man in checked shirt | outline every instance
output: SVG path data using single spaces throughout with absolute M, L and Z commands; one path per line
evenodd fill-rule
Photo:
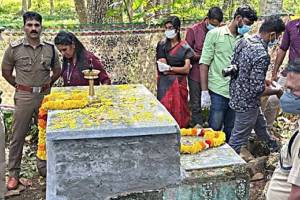
M 229 105 L 235 112 L 235 119 L 234 126 L 231 137 L 228 144 L 239 154 L 242 146 L 247 144 L 249 135 L 251 134 L 252 129 L 254 129 L 259 138 L 267 142 L 270 151 L 275 151 L 279 149 L 279 147 L 276 140 L 272 139 L 267 131 L 266 122 L 260 106 L 260 99 L 262 95 L 272 95 L 277 94 L 279 97 L 283 91 L 279 88 L 275 88 L 265 81 L 266 75 L 270 61 L 270 57 L 268 53 L 268 46 L 272 46 L 285 29 L 285 26 L 283 22 L 279 17 L 272 16 L 265 19 L 259 30 L 259 34 L 246 39 L 239 41 L 235 48 L 232 61 L 232 65 L 235 65 L 238 70 L 238 72 L 231 76 L 230 87 L 230 100 Z

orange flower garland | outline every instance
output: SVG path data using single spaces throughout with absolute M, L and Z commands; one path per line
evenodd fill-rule
M 38 120 L 38 131 L 39 129 L 38 138 L 38 142 L 37 157 L 41 160 L 46 160 L 46 134 L 47 120 L 47 116 L 48 110 L 54 110 L 65 109 L 63 110 L 78 108 L 82 108 L 88 105 L 87 96 L 86 94 L 77 92 L 68 95 L 61 93 L 55 93 L 45 96 L 39 109 Z
M 224 132 L 220 131 L 215 131 L 211 129 L 200 129 L 194 128 L 186 129 L 184 128 L 180 130 L 181 134 L 181 136 L 196 136 L 203 137 L 204 140 L 197 141 L 190 144 L 181 144 L 181 148 L 180 151 L 181 153 L 190 154 L 194 154 L 203 151 L 203 150 L 208 148 L 217 147 L 225 143 L 226 137 Z

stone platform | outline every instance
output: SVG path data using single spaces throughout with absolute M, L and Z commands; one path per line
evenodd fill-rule
M 52 111 L 48 112 L 47 135 L 47 200 L 159 200 L 246 200 L 249 196 L 249 176 L 246 169 L 246 163 L 226 144 L 220 147 L 207 150 L 195 155 L 179 155 L 180 137 L 178 125 L 168 112 L 143 85 L 131 85 L 129 86 L 101 86 L 96 88 L 97 99 L 94 104 L 79 110 L 66 110 Z M 64 92 L 85 91 L 87 87 L 73 88 L 63 88 Z M 52 91 L 63 90 L 59 88 Z
M 217 148 L 207 150 L 194 155 L 181 155 L 181 159 L 182 179 L 181 183 L 174 187 L 161 188 L 160 190 L 150 191 L 146 191 L 121 195 L 117 195 L 110 200 L 249 200 L 249 175 L 246 168 L 246 164 L 234 151 L 229 145 L 226 144 Z
M 180 183 L 180 156 L 179 149 L 180 137 L 178 125 L 166 110 L 146 88 L 141 85 L 132 85 L 130 86 L 100 86 L 95 89 L 97 97 L 91 106 L 78 110 L 64 110 L 52 111 L 48 112 L 47 135 L 47 190 L 46 195 L 48 200 L 73 200 L 80 199 L 85 200 L 108 199 L 112 196 L 125 193 L 152 190 L 173 186 Z M 67 93 L 75 90 L 88 91 L 86 87 L 77 88 L 59 88 Z

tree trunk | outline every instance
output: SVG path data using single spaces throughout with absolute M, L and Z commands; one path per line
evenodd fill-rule
M 27 0 L 22 0 L 22 7 L 21 12 L 22 14 L 26 12 L 27 12 L 28 8 L 27 4 Z
M 88 22 L 93 24 L 97 24 L 102 23 L 105 21 L 104 19 L 107 11 L 109 7 L 109 5 L 113 3 L 113 0 L 88 0 L 87 2 L 88 18 Z
M 275 0 L 271 1 L 265 0 L 260 0 L 260 14 L 263 16 L 278 14 L 282 13 L 282 10 L 283 0 Z
M 50 15 L 52 16 L 54 13 L 54 0 L 49 0 L 50 8 Z
M 28 0 L 27 2 L 27 6 L 29 10 L 30 9 L 32 4 L 31 0 Z
M 123 0 L 124 4 L 125 4 L 125 8 L 126 12 L 129 22 L 132 22 L 133 16 L 133 11 L 132 6 L 134 2 L 134 0 Z
M 75 7 L 79 20 L 80 23 L 82 24 L 86 24 L 87 22 L 87 16 L 86 1 L 84 0 L 74 0 Z
M 224 0 L 224 2 L 222 8 L 222 9 L 225 14 L 228 10 L 228 16 L 230 20 L 231 18 L 233 13 L 234 1 L 235 0 Z

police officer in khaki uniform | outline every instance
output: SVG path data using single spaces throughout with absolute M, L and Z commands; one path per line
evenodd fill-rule
M 271 180 L 269 186 L 266 197 L 267 200 L 300 200 L 300 128 L 298 130 L 293 134 L 288 142 L 282 149 L 280 154 L 279 161 L 278 165 L 274 172 Z M 287 96 L 289 98 L 283 98 L 284 94 L 280 99 L 280 103 L 282 111 L 297 114 L 299 114 L 300 110 L 300 72 L 290 71 L 292 72 L 288 72 L 287 77 L 286 87 L 290 90 L 291 97 Z M 293 67 L 300 69 L 300 63 L 294 63 Z M 300 126 L 300 119 L 298 122 L 299 126 Z
M 23 17 L 25 37 L 18 41 L 11 43 L 4 53 L 2 64 L 2 75 L 10 84 L 16 88 L 15 97 L 14 95 L 15 111 L 13 117 L 13 134 L 10 146 L 8 166 L 9 174 L 9 178 L 7 184 L 7 188 L 10 190 L 17 188 L 19 181 L 20 166 L 21 162 L 23 146 L 25 138 L 25 134 L 29 131 L 31 119 L 33 115 L 37 117 L 39 107 L 43 99 L 44 95 L 49 94 L 51 85 L 60 77 L 61 65 L 58 57 L 58 53 L 54 48 L 53 44 L 43 41 L 40 37 L 42 30 L 42 19 L 41 15 L 35 12 L 26 12 Z M 12 73 L 15 69 L 15 75 Z

